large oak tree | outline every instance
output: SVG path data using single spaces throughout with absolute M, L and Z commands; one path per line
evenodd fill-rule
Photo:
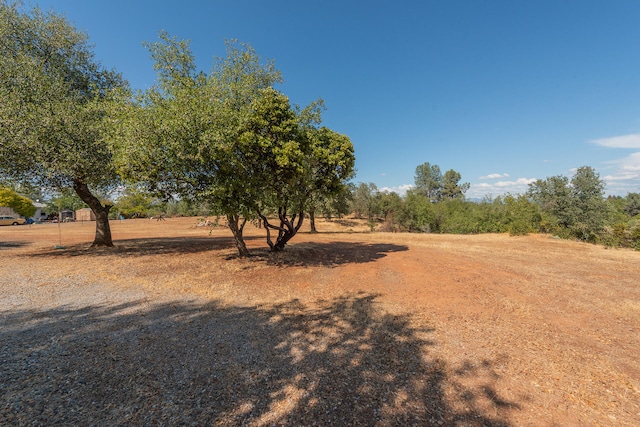
M 0 173 L 15 181 L 57 190 L 71 187 L 96 215 L 96 232 L 93 246 L 113 246 L 108 219 L 110 205 L 102 203 L 95 194 L 95 190 L 104 190 L 115 184 L 118 179 L 112 160 L 112 152 L 103 139 L 103 121 L 107 113 L 111 91 L 117 88 L 125 88 L 126 84 L 118 73 L 104 68 L 96 61 L 86 34 L 76 29 L 62 16 L 35 8 L 29 11 L 22 10 L 17 4 L 0 1 Z
M 243 230 L 247 220 L 260 217 L 267 230 L 267 240 L 272 250 L 281 250 L 300 228 L 308 202 L 315 192 L 336 192 L 353 171 L 353 147 L 347 137 L 319 127 L 318 102 L 303 110 L 292 107 L 287 97 L 272 87 L 282 79 L 270 61 L 263 62 L 250 46 L 232 41 L 227 43 L 227 56 L 216 60 L 210 73 L 197 72 L 188 43 L 161 33 L 159 42 L 148 44 L 159 78 L 156 86 L 140 94 L 134 102 L 123 106 L 120 132 L 115 132 L 113 140 L 119 153 L 119 169 L 128 179 L 144 183 L 148 190 L 159 196 L 177 196 L 206 202 L 226 218 L 241 257 L 249 255 L 243 236 Z M 277 233 L 276 242 L 271 241 L 271 233 L 274 229 Z M 278 217 L 274 224 L 269 219 L 274 213 Z

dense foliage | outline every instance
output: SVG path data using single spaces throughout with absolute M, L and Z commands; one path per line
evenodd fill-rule
M 51 196 L 47 201 L 45 211 L 51 214 L 60 212 L 66 210 L 76 211 L 80 209 L 89 207 L 78 196 L 76 193 L 69 189 L 64 189 L 59 192 Z
M 281 251 L 300 228 L 305 215 L 316 203 L 338 197 L 345 189 L 345 181 L 352 176 L 354 165 L 353 147 L 349 138 L 319 125 L 321 121 L 322 100 L 317 101 L 303 109 L 291 105 L 287 97 L 273 87 L 282 78 L 271 62 L 262 62 L 251 46 L 233 41 L 227 42 L 227 56 L 216 60 L 210 73 L 197 72 L 188 43 L 161 33 L 159 42 L 147 44 L 158 73 L 158 84 L 137 96 L 135 100 L 121 102 L 119 110 L 114 112 L 111 139 L 117 158 L 118 170 L 126 180 L 143 186 L 152 195 L 165 199 L 175 196 L 185 202 L 206 204 L 214 214 L 225 216 L 241 257 L 249 255 L 243 237 L 243 229 L 248 220 L 260 218 L 267 233 L 267 242 L 272 250 Z
M 159 78 L 156 85 L 133 96 L 120 76 L 96 63 L 86 35 L 73 27 L 64 17 L 35 8 L 24 13 L 19 4 L 0 0 L 0 175 L 25 188 L 39 187 L 58 195 L 52 200 L 58 207 L 70 205 L 69 188 L 96 213 L 96 234 L 94 245 L 113 246 L 108 220 L 112 206 L 97 195 L 105 189 L 119 189 L 120 196 L 115 214 L 121 217 L 145 216 L 154 211 L 203 212 L 225 216 L 241 256 L 248 255 L 242 232 L 247 220 L 260 218 L 266 230 L 268 244 L 274 252 L 282 249 L 301 227 L 305 214 L 320 205 L 343 211 L 346 182 L 354 172 L 354 152 L 349 138 L 321 125 L 322 99 L 303 109 L 290 104 L 289 99 L 273 86 L 283 80 L 271 61 L 263 62 L 249 45 L 228 41 L 226 57 L 216 59 L 210 73 L 198 72 L 187 41 L 178 40 L 163 32 L 158 42 L 147 44 Z M 120 185 L 123 181 L 129 185 L 123 191 Z
M 470 183 L 460 183 L 461 178 L 461 174 L 455 170 L 451 169 L 442 174 L 439 166 L 427 162 L 417 166 L 415 174 L 415 191 L 419 194 L 423 195 L 432 201 L 437 201 L 459 199 L 464 199 L 464 193 L 470 188 Z
M 84 202 L 91 207 L 97 218 L 94 245 L 112 246 L 108 217 L 109 206 L 102 204 L 95 194 L 96 190 L 113 186 L 118 178 L 112 163 L 112 153 L 102 139 L 102 123 L 107 111 L 111 90 L 127 86 L 120 75 L 104 68 L 95 60 L 86 35 L 73 27 L 64 17 L 35 8 L 25 13 L 17 4 L 0 0 L 0 174 L 15 181 L 59 191 L 72 188 Z
M 372 230 L 467 234 L 472 233 L 506 233 L 517 235 L 539 232 L 552 234 L 560 237 L 614 246 L 640 248 L 640 194 L 630 193 L 625 197 L 604 198 L 604 183 L 594 169 L 587 166 L 579 168 L 571 179 L 563 176 L 555 176 L 532 183 L 527 194 L 505 195 L 480 201 L 469 201 L 461 197 L 443 197 L 444 178 L 438 165 L 424 163 L 416 168 L 416 186 L 403 197 L 394 193 L 380 192 L 373 183 L 362 183 L 352 188 L 351 201 L 351 210 L 355 216 L 368 218 Z M 461 177 L 451 174 L 457 183 Z
M 31 200 L 19 194 L 15 191 L 9 188 L 4 187 L 0 187 L 0 206 L 12 208 L 18 215 L 25 217 L 32 217 L 36 211 L 36 208 Z

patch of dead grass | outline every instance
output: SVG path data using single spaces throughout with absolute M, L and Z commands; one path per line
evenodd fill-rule
M 171 349 L 212 347 L 210 342 L 197 342 L 201 328 L 219 333 L 209 322 L 224 320 L 201 307 L 211 304 L 227 315 L 224 332 L 254 328 L 246 350 L 219 347 L 233 356 L 234 366 L 225 371 L 226 379 L 240 382 L 240 391 L 263 386 L 268 400 L 253 399 L 247 390 L 234 401 L 232 389 L 214 381 L 215 373 L 198 372 L 209 380 L 199 384 L 205 394 L 220 387 L 219 399 L 230 404 L 222 424 L 269 424 L 297 412 L 301 404 L 330 411 L 323 393 L 332 390 L 322 379 L 333 375 L 325 369 L 304 371 L 307 379 L 287 373 L 285 382 L 268 383 L 264 373 L 245 370 L 245 358 L 265 357 L 264 350 L 287 348 L 294 368 L 321 354 L 324 362 L 350 361 L 337 376 L 348 384 L 334 389 L 346 393 L 343 401 L 358 405 L 350 396 L 349 378 L 358 380 L 360 394 L 371 397 L 391 383 L 389 393 L 370 415 L 400 422 L 402 414 L 423 413 L 425 424 L 472 424 L 478 418 L 490 425 L 631 425 L 640 418 L 640 371 L 637 367 L 640 339 L 640 252 L 605 248 L 538 235 L 511 237 L 504 235 L 451 236 L 369 232 L 367 223 L 359 220 L 318 221 L 319 233 L 300 232 L 282 254 L 268 253 L 262 231 L 248 224 L 246 233 L 253 258 L 238 259 L 230 234 L 224 227 L 197 227 L 198 218 L 177 218 L 164 221 L 132 220 L 112 222 L 115 249 L 89 247 L 94 231 L 91 224 L 38 225 L 0 228 L 0 290 L 4 315 L 67 316 L 71 324 L 97 307 L 123 306 L 112 315 L 114 331 L 126 317 L 132 328 L 160 327 L 144 319 L 156 316 L 156 324 L 166 326 L 157 305 L 175 307 L 172 325 L 185 333 L 167 333 L 156 363 L 172 367 Z M 394 383 L 409 361 L 422 372 L 410 382 Z M 141 348 L 161 348 L 151 334 L 134 335 Z M 289 329 L 274 342 L 261 332 L 285 323 Z M 121 344 L 110 340 L 109 358 L 128 360 Z M 416 351 L 423 365 L 394 350 L 391 344 Z M 149 387 L 149 378 L 135 377 L 142 383 L 125 382 L 132 388 Z M 436 397 L 437 405 L 427 410 L 420 396 Z M 147 371 L 154 374 L 153 357 L 144 356 Z M 143 423 L 142 413 L 130 408 L 135 420 Z M 395 372 L 376 364 L 381 361 L 395 367 Z M 195 406 L 184 412 L 198 417 Z M 7 324 L 1 324 L 0 333 L 8 333 Z M 36 317 L 24 325 L 40 324 Z M 53 249 L 61 241 L 66 250 Z M 178 401 L 167 408 L 181 409 Z M 275 369 L 265 361 L 263 369 Z M 387 335 L 376 335 L 376 327 Z

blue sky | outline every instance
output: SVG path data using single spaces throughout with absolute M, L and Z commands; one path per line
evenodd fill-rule
M 640 0 L 508 0 L 386 1 L 254 0 L 250 1 L 140 0 L 38 0 L 39 7 L 65 14 L 72 23 L 89 34 L 99 61 L 121 72 L 134 88 L 143 89 L 153 84 L 156 75 L 142 41 L 157 41 L 159 30 L 166 30 L 175 37 L 189 39 L 200 68 L 209 71 L 213 57 L 225 55 L 224 40 L 234 38 L 252 45 L 263 58 L 274 59 L 286 82 L 278 87 L 296 104 L 305 105 L 321 96 L 325 101 L 324 125 L 349 136 L 356 149 L 357 175 L 354 182 L 373 182 L 380 188 L 401 192 L 414 182 L 415 166 L 427 162 L 460 172 L 464 181 L 472 184 L 467 196 L 472 198 L 524 191 L 532 180 L 557 175 L 571 176 L 578 166 L 593 166 L 607 183 L 607 193 L 621 195 L 640 191 Z

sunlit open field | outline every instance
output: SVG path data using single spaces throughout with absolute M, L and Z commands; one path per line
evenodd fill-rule
M 640 251 L 610 249 L 538 235 L 511 237 L 504 235 L 463 236 L 367 232 L 364 222 L 351 219 L 318 223 L 319 233 L 301 232 L 281 255 L 268 253 L 263 231 L 247 224 L 247 243 L 254 257 L 239 260 L 228 228 L 197 227 L 198 218 L 177 218 L 164 221 L 137 220 L 113 221 L 112 228 L 116 248 L 89 248 L 94 232 L 93 222 L 0 227 L 0 425 L 494 425 L 638 425 L 640 417 Z

